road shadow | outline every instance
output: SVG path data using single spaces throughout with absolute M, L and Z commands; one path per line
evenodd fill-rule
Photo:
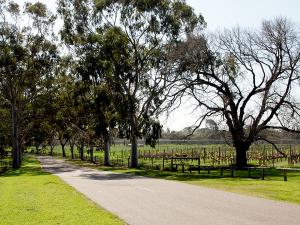
M 47 158 L 39 158 L 40 163 L 41 162 L 43 170 L 44 170 L 51 173 L 58 173 L 56 174 L 62 173 L 71 172 L 75 171 L 79 169 L 79 167 L 64 163 L 63 161 L 57 161 L 53 159 Z
M 108 173 L 102 172 L 98 171 L 100 172 L 88 173 L 84 173 L 78 176 L 86 179 L 97 180 L 122 180 L 139 179 L 145 179 L 145 177 L 138 176 L 129 174 L 113 173 Z
M 143 177 L 135 176 L 130 174 L 120 173 L 115 173 L 107 171 L 97 171 L 96 169 L 86 168 L 75 165 L 70 164 L 58 159 L 54 159 L 50 157 L 38 157 L 38 158 L 43 166 L 43 169 L 48 172 L 55 174 L 67 173 L 71 172 L 79 171 L 73 174 L 76 176 L 86 179 L 95 180 L 120 180 L 139 179 L 143 178 L 146 179 Z

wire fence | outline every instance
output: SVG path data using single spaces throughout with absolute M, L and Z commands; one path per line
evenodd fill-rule
M 196 165 L 197 160 L 199 159 L 201 166 L 220 167 L 231 166 L 235 164 L 236 154 L 235 149 L 227 145 L 194 145 L 188 144 L 184 145 L 180 144 L 169 144 L 165 145 L 160 145 L 153 149 L 147 146 L 140 145 L 138 151 L 139 167 L 164 170 L 172 170 L 172 159 L 182 158 L 181 165 L 189 166 L 190 165 Z M 248 164 L 252 166 L 269 167 L 276 167 L 278 168 L 286 166 L 292 167 L 295 166 L 300 166 L 300 145 L 283 144 L 279 146 L 280 153 L 271 145 L 259 145 L 253 145 L 247 153 Z M 120 167 L 128 167 L 130 164 L 130 145 L 118 144 L 116 145 L 112 145 L 109 155 L 111 166 Z M 90 161 L 100 165 L 104 165 L 104 151 L 86 146 L 83 151 L 82 160 Z M 53 153 L 54 156 L 62 156 L 62 150 L 60 146 L 55 146 Z M 81 155 L 78 148 L 75 148 L 73 155 L 73 159 L 81 159 Z M 39 154 L 50 154 L 50 147 L 46 147 L 38 150 Z M 72 154 L 68 145 L 66 148 L 66 157 L 71 158 Z M 33 147 L 28 151 L 32 153 L 37 152 Z

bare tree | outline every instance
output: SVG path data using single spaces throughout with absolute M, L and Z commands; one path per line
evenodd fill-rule
M 236 164 L 238 168 L 246 167 L 247 163 L 246 153 L 255 141 L 262 140 L 272 143 L 279 152 L 274 143 L 263 136 L 263 131 L 270 129 L 278 129 L 293 132 L 298 132 L 297 127 L 293 123 L 293 118 L 298 117 L 300 110 L 295 93 L 297 82 L 299 78 L 300 54 L 299 34 L 294 25 L 284 18 L 278 18 L 271 21 L 264 21 L 260 30 L 254 31 L 243 30 L 239 28 L 231 30 L 227 30 L 222 33 L 209 38 L 203 35 L 189 38 L 187 42 L 179 44 L 174 54 L 170 57 L 174 68 L 174 75 L 178 81 L 174 89 L 172 97 L 176 97 L 171 102 L 187 94 L 193 97 L 202 113 L 198 120 L 196 129 L 209 118 L 220 118 L 225 121 L 231 136 L 231 142 L 236 150 Z

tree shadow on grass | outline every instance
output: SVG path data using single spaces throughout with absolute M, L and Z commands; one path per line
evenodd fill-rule
M 231 175 L 231 170 L 223 171 L 223 175 L 222 177 L 219 170 L 211 170 L 209 174 L 205 171 L 201 171 L 200 174 L 194 171 L 191 175 L 189 172 L 182 173 L 178 172 L 165 172 L 153 170 L 135 169 L 137 170 L 130 170 L 123 173 L 132 175 L 143 176 L 154 178 L 158 178 L 170 180 L 187 181 L 200 181 L 206 179 L 214 179 L 216 180 L 229 179 L 233 181 L 238 180 L 239 182 L 253 180 L 262 180 L 262 170 L 254 170 L 250 172 L 250 177 L 249 179 L 248 170 L 244 170 L 234 171 L 233 178 Z M 265 177 L 264 177 L 266 181 L 270 180 L 270 181 L 274 180 L 283 181 L 283 171 L 276 169 L 266 169 L 265 172 Z M 296 178 L 298 177 L 300 181 L 300 172 L 288 173 L 288 179 Z
M 42 169 L 39 163 L 36 159 L 29 157 L 24 157 L 24 159 L 21 168 L 15 169 L 12 168 L 1 174 L 0 177 L 6 177 L 25 176 L 36 176 L 45 175 L 49 175 L 49 173 L 42 170 Z
M 0 173 L 0 177 L 4 177 L 25 176 L 37 176 L 44 175 L 57 174 L 76 171 L 76 170 L 81 169 L 86 172 L 91 170 L 87 168 L 81 168 L 81 167 L 68 164 L 62 162 L 58 162 L 48 157 L 40 157 L 38 161 L 38 159 L 34 157 L 30 156 L 25 156 L 23 160 L 21 168 L 15 169 L 12 168 L 1 174 Z M 40 164 L 39 160 L 43 163 L 43 167 L 41 167 L 41 162 Z

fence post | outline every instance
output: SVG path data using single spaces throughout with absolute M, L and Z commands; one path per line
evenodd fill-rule
M 221 178 L 223 175 L 223 167 L 221 166 L 220 168 L 221 172 L 220 171 L 221 174 Z
M 288 159 L 288 163 L 291 164 L 292 164 L 292 147 L 290 143 L 289 150 L 289 155 L 290 157 Z
M 164 149 L 163 158 L 163 172 L 165 169 L 165 151 Z
M 151 156 L 151 167 L 153 170 L 153 156 Z
M 198 163 L 198 174 L 200 174 L 200 156 L 199 154 Z
M 264 144 L 263 155 L 263 166 L 265 166 L 266 154 L 266 147 Z
M 221 149 L 219 145 L 219 150 L 218 148 L 219 152 L 218 158 L 219 166 L 221 163 Z
M 262 180 L 264 180 L 265 176 L 265 170 L 266 169 L 262 168 Z

